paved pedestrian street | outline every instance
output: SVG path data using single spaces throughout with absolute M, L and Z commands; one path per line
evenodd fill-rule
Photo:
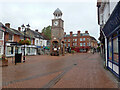
M 97 53 L 93 54 L 89 53 L 79 53 L 75 54 L 67 54 L 64 56 L 50 56 L 46 55 L 34 56 L 27 56 L 26 58 L 26 62 L 24 63 L 19 63 L 16 65 L 14 65 L 10 59 L 9 64 L 9 66 L 7 67 L 3 67 L 2 69 L 2 73 L 3 85 L 2 83 L 3 88 L 117 88 L 117 81 L 113 75 L 108 71 L 104 69 L 103 62 L 103 61 L 99 54 Z

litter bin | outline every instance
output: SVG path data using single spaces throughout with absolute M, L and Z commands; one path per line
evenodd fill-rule
M 22 56 L 22 52 L 21 54 L 15 54 L 15 65 L 17 63 L 21 63 Z

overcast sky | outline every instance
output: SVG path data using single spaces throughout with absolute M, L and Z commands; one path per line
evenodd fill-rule
M 90 35 L 95 37 L 97 40 L 99 36 L 99 27 L 97 23 L 97 9 L 96 5 L 97 1 L 95 0 L 29 0 L 23 1 L 25 0 L 1 0 L 0 3 L 0 21 L 4 24 L 9 22 L 11 27 L 16 29 L 22 25 L 23 24 L 27 25 L 29 23 L 31 27 L 30 28 L 34 30 L 37 29 L 41 32 L 42 29 L 47 26 L 52 24 L 52 21 L 50 21 L 54 18 L 53 13 L 58 7 L 62 12 L 63 14 L 62 18 L 64 21 L 64 30 L 67 34 L 71 31 L 73 31 L 73 33 L 77 33 L 78 30 L 82 31 L 80 32 L 84 32 L 87 30 L 89 31 Z

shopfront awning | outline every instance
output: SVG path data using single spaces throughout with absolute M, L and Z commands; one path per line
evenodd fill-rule
M 102 30 L 103 30 L 104 34 L 108 37 L 110 36 L 115 32 L 120 29 L 120 1 L 119 1 L 112 13 L 107 22 L 104 26 Z

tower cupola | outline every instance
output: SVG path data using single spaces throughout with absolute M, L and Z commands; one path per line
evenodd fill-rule
M 53 14 L 55 19 L 63 18 L 62 17 L 62 12 L 58 7 L 54 12 Z

